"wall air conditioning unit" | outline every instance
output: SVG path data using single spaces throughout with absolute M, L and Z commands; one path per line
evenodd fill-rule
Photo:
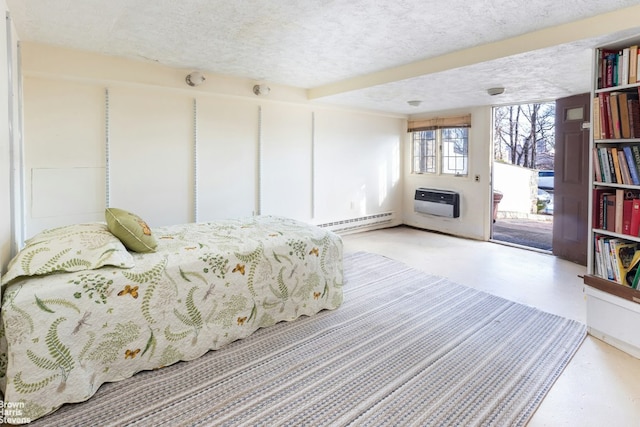
M 415 193 L 414 202 L 414 211 L 419 213 L 452 218 L 457 218 L 460 214 L 460 198 L 458 193 L 453 191 L 424 188 L 418 188 Z

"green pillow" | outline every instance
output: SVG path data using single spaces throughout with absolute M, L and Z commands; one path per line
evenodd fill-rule
M 105 214 L 107 225 L 112 234 L 119 238 L 122 243 L 130 250 L 136 252 L 155 252 L 157 245 L 155 238 L 152 234 L 151 230 L 144 220 L 132 213 L 121 209 L 113 208 L 107 208 Z

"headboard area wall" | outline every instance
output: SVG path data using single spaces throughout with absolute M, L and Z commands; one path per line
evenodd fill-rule
M 146 61 L 135 61 L 27 43 L 22 45 L 24 107 L 25 239 L 46 228 L 73 223 L 103 220 L 106 205 L 134 211 L 154 226 L 263 214 L 282 215 L 317 224 L 401 210 L 402 196 L 400 185 L 401 154 L 406 136 L 405 117 L 333 108 L 308 102 L 302 89 L 273 87 L 267 98 L 252 93 L 253 81 L 208 76 L 205 84 L 193 89 L 184 80 L 189 71 L 170 68 Z

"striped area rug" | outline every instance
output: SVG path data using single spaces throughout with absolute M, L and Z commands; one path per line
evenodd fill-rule
M 140 373 L 125 381 L 103 385 L 93 398 L 81 404 L 67 405 L 31 425 L 38 426 L 122 426 L 127 425 L 150 426 L 322 426 L 373 425 L 431 426 L 474 425 L 513 426 L 525 425 L 586 336 L 585 325 L 453 283 L 444 278 L 428 275 L 381 256 L 367 253 L 345 254 L 345 302 L 340 308 L 260 330 L 249 337 L 189 362 L 182 362 L 160 370 Z

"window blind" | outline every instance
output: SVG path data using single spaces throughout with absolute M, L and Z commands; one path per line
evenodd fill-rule
M 445 117 L 439 117 L 408 122 L 408 132 L 422 131 L 429 130 L 434 130 L 444 128 L 467 128 L 471 127 L 471 115 Z

